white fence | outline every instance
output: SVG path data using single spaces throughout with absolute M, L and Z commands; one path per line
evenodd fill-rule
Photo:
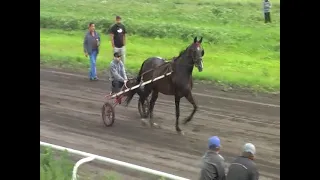
M 77 171 L 79 167 L 81 164 L 95 160 L 98 160 L 109 163 L 136 170 L 155 175 L 174 180 L 191 180 L 189 179 L 177 176 L 163 172 L 144 167 L 113 159 L 105 157 L 100 156 L 93 154 L 76 150 L 69 148 L 64 147 L 40 141 L 40 146 L 44 146 L 63 151 L 66 150 L 70 153 L 85 157 L 77 162 L 74 167 L 73 170 L 72 180 L 76 180 L 77 178 Z

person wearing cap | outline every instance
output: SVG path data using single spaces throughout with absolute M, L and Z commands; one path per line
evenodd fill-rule
M 113 50 L 114 54 L 116 52 L 120 53 L 122 57 L 121 58 L 122 62 L 125 63 L 125 54 L 126 36 L 126 30 L 125 26 L 121 23 L 121 18 L 120 16 L 116 16 L 116 23 L 111 26 L 109 30 L 109 32 L 111 39 L 111 43 Z
M 251 143 L 247 143 L 243 146 L 243 150 L 242 155 L 237 158 L 230 164 L 229 169 L 227 176 L 227 180 L 258 180 L 259 178 L 259 173 L 255 163 L 253 162 L 256 151 L 255 146 Z
M 127 81 L 127 77 L 124 65 L 123 64 L 121 61 L 121 54 L 118 52 L 116 52 L 115 51 L 113 60 L 111 61 L 110 68 L 110 79 L 112 87 L 111 88 L 112 93 L 116 93 L 120 91 L 123 86 L 124 85 L 125 85 Z
M 100 36 L 95 30 L 95 24 L 93 23 L 89 23 L 88 27 L 89 31 L 87 32 L 86 33 L 84 37 L 83 46 L 85 57 L 87 57 L 89 56 L 90 63 L 89 78 L 91 80 L 98 80 L 96 69 L 96 63 L 97 57 L 99 53 L 99 49 L 101 38 L 100 40 Z
M 202 158 L 200 180 L 225 180 L 225 165 L 224 158 L 219 154 L 220 148 L 221 146 L 219 137 L 215 136 L 213 136 L 208 139 L 208 149 Z

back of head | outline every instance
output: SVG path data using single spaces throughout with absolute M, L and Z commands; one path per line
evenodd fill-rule
M 119 52 L 115 52 L 114 55 L 114 57 L 121 57 L 121 54 Z
M 245 156 L 252 157 L 252 159 L 255 155 L 256 153 L 256 149 L 255 146 L 251 143 L 246 143 L 243 147 L 243 155 Z
M 211 150 L 218 151 L 220 149 L 221 143 L 220 145 L 220 140 L 218 136 L 213 136 L 209 138 L 208 141 L 208 148 Z

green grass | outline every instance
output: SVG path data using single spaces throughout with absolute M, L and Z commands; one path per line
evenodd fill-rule
M 51 149 L 40 148 L 40 180 L 70 180 L 72 176 L 72 170 L 73 166 L 72 162 L 68 159 L 68 156 L 66 152 L 62 153 L 61 154 L 60 158 L 55 158 Z
M 99 32 L 104 32 L 113 21 L 115 15 L 121 15 L 129 33 L 127 49 L 127 67 L 132 71 L 137 71 L 142 61 L 151 56 L 160 56 L 168 58 L 175 56 L 190 43 L 195 35 L 204 36 L 204 45 L 205 51 L 204 62 L 205 68 L 202 73 L 194 72 L 194 77 L 198 79 L 211 80 L 229 85 L 252 88 L 256 90 L 271 91 L 278 91 L 280 87 L 280 7 L 279 0 L 273 2 L 271 16 L 273 23 L 265 25 L 263 21 L 262 10 L 262 1 L 250 0 L 197 0 L 119 0 L 115 1 L 79 0 L 41 0 L 40 27 L 49 29 L 41 29 L 41 38 L 40 47 L 42 63 L 79 68 L 88 67 L 88 60 L 82 55 L 82 40 L 87 23 L 91 21 L 95 22 Z M 109 38 L 103 35 L 101 52 L 98 63 L 100 69 L 106 69 L 112 57 Z M 69 31 L 61 31 L 53 29 L 63 29 Z
M 75 164 L 75 162 L 71 161 L 69 156 L 67 152 L 59 152 L 61 151 L 55 152 L 51 150 L 53 149 L 47 148 L 40 148 L 40 180 L 70 180 L 72 177 L 72 173 L 73 167 Z M 97 179 L 96 175 L 88 173 L 89 172 L 82 173 L 82 169 L 78 169 L 79 179 L 80 180 L 86 180 Z M 114 172 L 108 172 L 102 177 L 98 177 L 101 180 L 119 180 L 118 174 Z

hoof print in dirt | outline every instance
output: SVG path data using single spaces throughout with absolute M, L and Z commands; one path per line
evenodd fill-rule
M 152 126 L 154 128 L 160 129 L 161 128 L 159 124 L 155 123 L 153 123 Z
M 198 127 L 194 127 L 192 130 L 192 132 L 200 132 L 200 129 Z

